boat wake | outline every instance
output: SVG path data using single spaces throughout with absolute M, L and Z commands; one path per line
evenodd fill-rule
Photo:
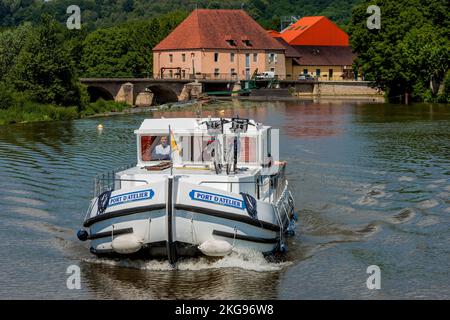
M 175 267 L 171 266 L 167 260 L 138 260 L 122 259 L 120 260 L 104 258 L 88 258 L 83 260 L 89 263 L 94 263 L 126 268 L 130 268 L 153 271 L 170 271 L 174 270 L 189 271 L 197 271 L 210 269 L 237 268 L 250 271 L 263 272 L 278 271 L 290 265 L 293 262 L 270 262 L 259 252 L 254 250 L 241 248 L 235 248 L 232 253 L 224 257 L 218 258 L 205 257 L 187 258 L 180 258 Z

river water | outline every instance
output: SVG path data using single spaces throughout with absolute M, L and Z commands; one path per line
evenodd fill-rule
M 136 144 L 133 132 L 144 118 L 195 116 L 194 109 L 86 119 L 68 122 L 41 123 L 0 127 L 0 298 L 63 299 L 119 298 L 130 299 L 369 299 L 450 298 L 450 105 L 425 105 L 403 106 L 352 101 L 330 102 L 297 101 L 293 102 L 272 102 L 230 101 L 203 108 L 203 115 L 251 117 L 280 129 L 282 158 L 288 161 L 287 173 L 299 213 L 296 235 L 288 242 L 289 250 L 282 262 L 269 262 L 257 253 L 241 251 L 219 260 L 200 258 L 183 260 L 174 271 L 163 261 L 122 261 L 99 259 L 89 253 L 88 244 L 79 242 L 74 234 L 80 226 L 92 192 L 92 179 L 94 175 L 134 161 Z M 81 290 L 67 290 L 67 267 L 77 264 L 81 271 Z M 369 265 L 378 265 L 381 270 L 381 290 L 369 290 L 366 285 Z M 95 129 L 100 122 L 105 126 L 101 132 Z

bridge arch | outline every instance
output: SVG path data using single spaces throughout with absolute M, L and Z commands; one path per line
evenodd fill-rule
M 90 98 L 90 102 L 94 102 L 101 98 L 101 99 L 106 100 L 114 100 L 115 98 L 113 94 L 105 88 L 100 86 L 95 86 L 91 85 L 87 87 L 87 90 Z
M 178 100 L 178 95 L 173 89 L 168 86 L 155 84 L 156 85 L 152 85 L 145 87 L 148 89 L 154 94 L 153 99 L 153 104 L 163 104 L 171 102 L 177 102 Z

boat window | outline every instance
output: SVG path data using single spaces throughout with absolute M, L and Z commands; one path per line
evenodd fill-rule
M 238 155 L 238 162 L 245 163 L 257 163 L 257 141 L 256 137 L 240 137 L 240 147 Z M 226 138 L 225 157 L 227 159 L 227 152 L 232 152 L 234 143 L 234 136 L 227 136 Z M 232 155 L 230 155 L 231 160 Z
M 159 136 L 141 136 L 141 157 L 142 161 L 150 161 L 171 160 L 171 150 L 169 136 L 167 135 L 163 135 Z
M 193 136 L 195 137 L 191 137 L 192 141 L 191 149 L 190 158 L 189 160 L 195 162 L 207 162 L 211 161 L 210 147 L 209 149 L 208 146 L 212 141 L 212 137 L 210 136 Z M 184 156 L 187 157 L 187 155 Z
M 189 162 L 211 162 L 215 142 L 213 137 L 208 135 L 200 136 L 180 136 L 174 135 L 174 141 L 171 142 L 169 135 L 142 135 L 140 139 L 141 150 L 140 155 L 142 161 L 150 161 L 173 160 L 174 163 Z M 240 137 L 240 147 L 238 155 L 238 162 L 245 163 L 257 163 L 257 137 Z M 226 159 L 228 150 L 233 150 L 234 136 L 225 136 L 226 145 L 221 148 Z

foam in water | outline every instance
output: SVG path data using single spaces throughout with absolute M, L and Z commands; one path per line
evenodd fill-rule
M 450 193 L 448 192 L 442 192 L 436 195 L 438 196 L 438 197 L 444 200 L 446 200 L 450 199 Z
M 30 216 L 36 218 L 54 218 L 47 211 L 35 208 L 27 207 L 13 207 L 7 210 L 18 214 Z
M 378 189 L 374 189 L 370 190 L 367 194 L 367 195 L 375 198 L 379 198 L 386 197 L 386 192 L 382 190 Z
M 379 205 L 379 201 L 376 199 L 384 198 L 388 198 L 392 195 L 388 195 L 385 191 L 386 186 L 382 184 L 371 185 L 369 184 L 364 184 L 366 185 L 362 185 L 359 189 L 355 190 L 358 194 L 359 193 L 365 194 L 353 202 L 354 205 L 367 206 L 374 206 Z
M 354 205 L 367 206 L 373 206 L 378 204 L 378 200 L 375 199 L 371 197 L 367 196 L 364 196 L 360 198 L 353 202 Z
M 29 191 L 23 190 L 13 189 L 10 189 L 6 190 L 6 192 L 11 193 L 22 195 L 33 195 L 33 193 Z
M 18 216 L 18 219 L 12 219 L 6 223 L 12 227 L 17 227 L 26 228 L 35 231 L 48 234 L 54 236 L 64 234 L 69 235 L 73 234 L 73 230 L 66 228 L 62 228 L 55 225 L 49 223 L 36 220 L 25 220 Z
M 280 270 L 284 267 L 290 265 L 290 262 L 278 262 L 276 263 L 267 261 L 261 253 L 251 249 L 235 248 L 231 254 L 221 258 L 209 258 L 205 257 L 191 258 L 180 258 L 176 265 L 176 270 L 195 271 L 210 269 L 229 268 L 238 268 L 252 271 L 261 272 L 276 271 Z M 84 260 L 88 262 L 104 264 L 114 266 L 154 271 L 170 271 L 174 268 L 169 264 L 167 260 L 131 260 L 127 259 L 119 260 L 114 260 L 103 258 L 90 258 Z
M 389 218 L 389 222 L 397 224 L 398 223 L 403 223 L 408 221 L 415 217 L 416 214 L 414 210 L 410 208 L 404 208 L 406 209 L 402 209 L 399 213 L 395 215 L 391 218 Z
M 440 220 L 436 217 L 430 216 L 423 219 L 418 222 L 417 221 L 417 225 L 421 227 L 425 227 L 439 224 L 440 222 Z
M 3 196 L 3 201 L 8 202 L 13 202 L 27 205 L 38 206 L 42 206 L 46 204 L 43 201 L 35 199 L 27 198 L 22 198 L 11 196 L 5 196 L 4 198 Z
M 430 200 L 425 200 L 419 203 L 418 206 L 422 209 L 430 209 L 439 205 L 439 202 L 435 199 L 428 199 Z
M 357 231 L 357 234 L 364 236 L 362 237 L 367 237 L 371 236 L 380 231 L 381 227 L 378 223 L 374 222 L 370 223 L 368 225 L 361 229 Z
M 398 181 L 403 182 L 410 182 L 415 180 L 415 178 L 413 177 L 406 176 L 402 176 L 398 178 Z

